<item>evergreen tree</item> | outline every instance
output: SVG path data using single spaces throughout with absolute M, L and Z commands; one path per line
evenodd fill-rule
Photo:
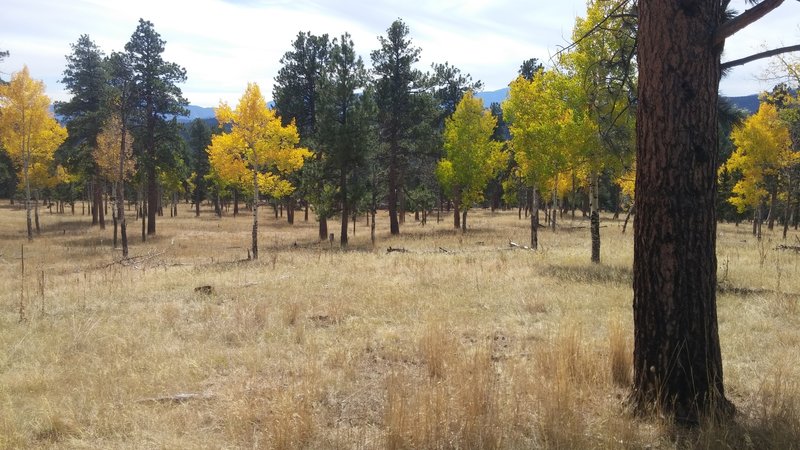
M 195 206 L 195 216 L 199 218 L 200 212 L 200 205 L 203 199 L 207 198 L 208 190 L 206 176 L 209 172 L 210 168 L 208 157 L 207 149 L 211 142 L 211 129 L 206 121 L 199 119 L 194 119 L 189 126 L 187 143 L 192 160 L 192 168 L 194 189 L 192 196 Z
M 334 39 L 328 68 L 323 77 L 319 113 L 319 144 L 329 167 L 329 173 L 338 174 L 337 191 L 337 198 L 341 214 L 341 223 L 340 246 L 345 247 L 348 242 L 348 221 L 351 214 L 355 212 L 361 196 L 364 192 L 366 154 L 368 150 L 366 135 L 370 132 L 370 124 L 372 111 L 369 105 L 372 96 L 365 94 L 358 94 L 365 91 L 369 78 L 361 58 L 356 55 L 350 34 L 343 34 L 339 40 Z
M 63 117 L 68 133 L 67 139 L 58 151 L 56 156 L 58 161 L 68 169 L 72 174 L 80 176 L 83 180 L 89 183 L 92 202 L 92 225 L 99 224 L 103 229 L 105 225 L 103 202 L 105 180 L 100 176 L 98 167 L 93 155 L 97 147 L 97 138 L 103 126 L 107 93 L 108 74 L 104 62 L 104 55 L 88 35 L 82 35 L 75 44 L 71 45 L 72 53 L 66 57 L 67 65 L 61 81 L 72 96 L 67 102 L 55 102 L 54 111 Z
M 140 19 L 139 24 L 125 48 L 131 63 L 133 75 L 136 106 L 134 117 L 134 131 L 139 163 L 147 184 L 147 235 L 156 234 L 156 217 L 160 202 L 158 179 L 158 170 L 168 168 L 174 165 L 178 128 L 175 116 L 189 114 L 185 108 L 187 104 L 178 85 L 186 80 L 186 70 L 175 63 L 164 61 L 162 57 L 165 42 L 155 30 L 151 22 Z
M 400 233 L 398 212 L 399 200 L 405 187 L 405 174 L 413 155 L 414 147 L 423 143 L 414 141 L 415 133 L 428 116 L 426 110 L 431 104 L 423 94 L 424 80 L 423 74 L 412 66 L 418 61 L 421 50 L 413 46 L 409 34 L 409 28 L 399 18 L 387 30 L 387 36 L 379 36 L 380 48 L 372 52 L 373 70 L 376 77 L 376 100 L 381 141 L 384 147 L 383 152 L 387 174 L 387 200 L 389 212 L 391 234 L 396 235 Z
M 332 214 L 329 204 L 329 196 L 325 195 L 322 186 L 332 175 L 327 172 L 316 142 L 318 137 L 317 112 L 320 94 L 320 84 L 330 59 L 331 45 L 328 35 L 317 36 L 307 32 L 300 32 L 292 45 L 292 49 L 284 54 L 280 61 L 283 65 L 274 81 L 273 97 L 277 114 L 282 118 L 284 126 L 294 122 L 300 135 L 302 145 L 315 153 L 298 172 L 289 175 L 293 184 L 298 186 L 297 190 L 287 198 L 288 221 L 293 222 L 295 204 L 297 200 L 313 201 L 319 222 L 319 239 L 328 239 L 327 220 Z

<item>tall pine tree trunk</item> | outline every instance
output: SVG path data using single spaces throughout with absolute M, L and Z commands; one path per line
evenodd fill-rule
M 390 222 L 390 233 L 393 235 L 397 235 L 400 233 L 398 217 L 398 191 L 399 187 L 398 183 L 397 150 L 393 145 L 391 152 L 388 173 L 388 199 L 387 197 Z
M 159 207 L 159 192 L 155 165 L 151 164 L 147 169 L 147 230 L 146 235 L 156 235 L 156 218 Z
M 327 218 L 323 216 L 320 216 L 319 219 L 318 236 L 320 241 L 324 241 L 328 239 L 328 233 Z
M 634 223 L 634 365 L 634 387 L 632 398 L 638 411 L 649 411 L 655 404 L 680 423 L 697 423 L 704 412 L 732 412 L 732 405 L 725 399 L 716 307 L 716 180 L 718 137 L 717 106 L 721 48 L 713 45 L 713 35 L 722 17 L 719 0 L 698 0 L 690 2 L 667 0 L 642 0 L 638 2 L 639 14 L 638 51 L 639 76 L 636 191 L 637 217 Z
M 97 193 L 96 186 L 97 182 L 95 176 L 93 176 L 89 182 L 89 188 L 86 194 L 90 202 L 90 209 L 92 216 L 92 226 L 98 225 L 99 221 L 98 217 L 99 211 L 99 204 L 97 198 Z
M 342 198 L 340 240 L 340 246 L 344 249 L 348 243 L 348 225 L 349 215 L 347 193 L 347 184 L 346 169 L 342 166 L 340 177 L 340 190 Z

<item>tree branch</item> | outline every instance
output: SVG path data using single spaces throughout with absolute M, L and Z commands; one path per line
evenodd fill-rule
M 717 30 L 714 36 L 714 45 L 723 45 L 726 39 L 744 28 L 760 19 L 767 14 L 781 5 L 784 0 L 765 0 L 752 8 L 740 14 L 734 18 L 723 23 Z
M 739 59 L 726 62 L 721 65 L 721 69 L 724 70 L 734 67 L 746 64 L 753 61 L 774 56 L 785 53 L 800 51 L 800 44 L 797 45 L 787 46 L 755 54 Z

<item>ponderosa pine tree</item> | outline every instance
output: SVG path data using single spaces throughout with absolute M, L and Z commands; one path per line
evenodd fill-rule
M 210 145 L 212 136 L 211 129 L 207 123 L 201 119 L 195 119 L 189 124 L 188 135 L 188 145 L 190 154 L 193 155 L 193 179 L 194 189 L 192 196 L 195 206 L 195 216 L 199 218 L 200 212 L 200 205 L 203 199 L 207 196 L 208 190 L 206 176 L 209 172 L 210 166 L 206 149 Z
M 103 197 L 106 180 L 99 176 L 99 168 L 94 158 L 94 153 L 97 148 L 97 137 L 102 129 L 106 114 L 105 105 L 107 93 L 107 82 L 108 76 L 102 52 L 88 35 L 82 35 L 75 44 L 71 44 L 72 53 L 66 57 L 67 63 L 61 82 L 72 96 L 69 101 L 55 103 L 54 109 L 57 114 L 63 117 L 68 133 L 67 139 L 59 149 L 56 156 L 59 162 L 73 174 L 79 176 L 87 182 L 91 189 L 90 196 L 92 204 L 92 224 L 105 228 Z
M 370 123 L 372 119 L 371 96 L 365 92 L 369 79 L 361 57 L 356 55 L 353 42 L 349 34 L 345 33 L 338 39 L 333 40 L 329 63 L 321 82 L 321 92 L 318 111 L 319 145 L 331 172 L 338 173 L 337 194 L 341 215 L 340 245 L 346 248 L 348 241 L 348 226 L 350 214 L 356 209 L 359 199 L 358 193 L 364 191 L 358 187 L 364 183 L 366 156 L 369 149 L 367 135 L 370 131 Z
M 292 49 L 284 54 L 280 61 L 283 66 L 275 79 L 273 94 L 276 111 L 286 125 L 294 121 L 300 135 L 300 144 L 316 154 L 295 174 L 291 175 L 292 180 L 298 187 L 298 193 L 289 197 L 289 219 L 293 221 L 293 210 L 297 197 L 314 203 L 319 222 L 319 239 L 328 239 L 327 219 L 331 216 L 331 209 L 327 199 L 322 194 L 322 186 L 333 176 L 325 171 L 325 166 L 316 144 L 318 140 L 317 112 L 320 95 L 320 84 L 329 63 L 331 48 L 331 43 L 327 33 L 319 36 L 306 32 L 300 32 L 292 44 Z
M 638 411 L 649 411 L 655 404 L 680 423 L 697 423 L 703 414 L 726 415 L 735 409 L 725 395 L 716 308 L 716 221 L 715 210 L 718 138 L 717 101 L 721 69 L 734 63 L 720 64 L 720 56 L 726 39 L 781 5 L 782 0 L 765 0 L 730 20 L 725 15 L 728 0 L 699 0 L 691 2 L 677 2 L 669 0 L 639 0 L 637 140 L 636 204 L 637 212 L 634 227 L 633 311 L 634 315 L 634 377 L 633 402 Z
M 165 42 L 155 30 L 151 22 L 140 19 L 137 28 L 125 46 L 125 50 L 130 60 L 133 76 L 136 105 L 133 130 L 135 135 L 140 167 L 144 172 L 147 185 L 147 235 L 156 234 L 156 218 L 160 201 L 157 172 L 159 168 L 167 168 L 174 159 L 174 146 L 162 144 L 177 141 L 178 128 L 173 116 L 189 114 L 185 108 L 187 104 L 178 85 L 186 80 L 186 70 L 175 63 L 164 61 L 162 55 L 165 49 Z
M 427 108 L 427 103 L 414 98 L 423 87 L 423 74 L 412 66 L 419 60 L 421 50 L 413 45 L 409 35 L 409 29 L 402 20 L 398 19 L 387 29 L 387 36 L 379 36 L 380 48 L 371 53 L 376 89 L 376 100 L 380 130 L 380 139 L 385 149 L 385 165 L 387 172 L 387 200 L 390 222 L 390 234 L 395 235 L 400 234 L 400 222 L 398 213 L 399 199 L 404 187 L 404 171 L 408 164 L 414 145 L 411 141 L 415 127 L 428 115 L 420 110 Z

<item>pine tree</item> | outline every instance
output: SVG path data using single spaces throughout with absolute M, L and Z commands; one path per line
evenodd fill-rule
M 147 185 L 147 235 L 156 234 L 156 217 L 160 201 L 157 170 L 169 168 L 175 160 L 175 146 L 171 144 L 178 141 L 178 128 L 174 116 L 189 114 L 185 108 L 187 104 L 177 84 L 186 81 L 186 70 L 174 63 L 164 61 L 162 55 L 165 49 L 165 42 L 155 30 L 151 22 L 140 19 L 137 28 L 125 46 L 125 50 L 130 60 L 133 75 L 136 106 L 134 117 L 134 132 L 139 160 Z

